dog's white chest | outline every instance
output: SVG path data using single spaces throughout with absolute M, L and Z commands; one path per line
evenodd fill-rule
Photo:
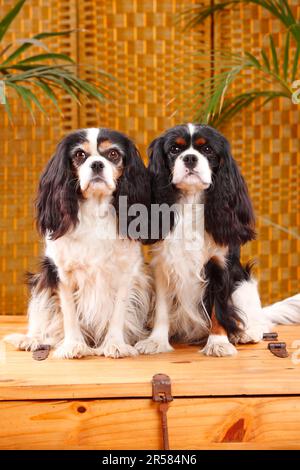
M 210 236 L 204 230 L 204 207 L 199 205 L 192 211 L 188 211 L 178 218 L 176 225 L 168 237 L 154 249 L 153 265 L 163 273 L 166 281 L 166 295 L 170 303 L 170 335 L 179 335 L 183 341 L 194 341 L 207 335 L 209 323 L 203 300 L 207 282 L 205 275 L 205 265 L 213 256 L 219 259 L 220 264 L 225 263 L 226 249 L 217 246 Z
M 183 212 L 178 215 L 177 221 L 173 230 L 168 236 L 154 251 L 154 262 L 157 260 L 165 266 L 168 272 L 183 279 L 191 276 L 198 278 L 205 264 L 209 258 L 209 247 L 207 243 L 206 236 L 204 229 L 204 217 L 202 205 L 187 205 Z
M 120 277 L 120 268 L 126 270 L 126 266 L 130 263 L 131 259 L 138 255 L 139 248 L 136 243 L 132 243 L 127 239 L 122 239 L 118 237 L 117 230 L 117 219 L 112 210 L 99 210 L 102 208 L 91 206 L 80 210 L 79 215 L 79 222 L 75 230 L 55 241 L 47 240 L 46 253 L 62 271 L 70 273 L 90 276 L 95 274 L 99 275 L 108 276 L 113 279 L 115 276 Z

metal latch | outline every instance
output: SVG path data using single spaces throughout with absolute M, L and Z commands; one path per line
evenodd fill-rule
M 278 333 L 276 332 L 267 332 L 269 333 L 264 333 L 263 336 L 263 340 L 265 341 L 269 341 L 274 340 L 272 341 L 277 341 L 278 337 Z
M 163 450 L 170 450 L 169 441 L 167 415 L 170 401 L 173 401 L 173 397 L 171 391 L 171 380 L 169 376 L 165 374 L 155 374 L 152 379 L 152 395 L 153 401 L 159 403 L 159 409 L 161 416 L 162 429 L 163 443 Z
M 284 342 L 270 342 L 268 345 L 268 349 L 276 356 L 281 358 L 285 358 L 289 356 L 288 352 L 286 348 L 286 343 Z

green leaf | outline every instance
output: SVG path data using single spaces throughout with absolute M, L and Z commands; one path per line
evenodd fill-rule
M 41 88 L 44 92 L 44 93 L 50 100 L 54 105 L 57 110 L 61 113 L 61 110 L 58 104 L 58 101 L 55 94 L 51 88 L 48 84 L 41 80 L 35 80 L 33 83 L 37 86 Z
M 68 56 L 69 55 L 58 53 L 49 53 L 45 54 L 40 54 L 32 56 L 29 57 L 18 62 L 18 64 L 26 64 L 28 63 L 46 60 L 52 59 L 50 60 L 58 60 L 67 61 L 74 64 L 75 63 L 73 59 Z
M 285 47 L 284 52 L 283 71 L 283 76 L 285 81 L 287 81 L 289 65 L 289 58 L 290 40 L 290 33 L 288 32 L 286 36 Z
M 0 57 L 2 57 L 12 45 L 11 43 L 9 44 L 5 47 L 4 48 L 0 53 Z
M 261 53 L 264 64 L 267 70 L 269 71 L 271 70 L 270 65 L 270 63 L 267 55 L 264 49 L 261 49 Z
M 12 53 L 1 65 L 5 65 L 15 59 L 23 53 L 30 47 L 35 43 L 32 41 L 48 38 L 48 37 L 65 36 L 72 33 L 78 30 L 72 29 L 74 30 L 68 30 L 57 32 L 48 32 L 40 33 L 36 35 L 29 39 Z M 44 48 L 48 49 L 45 45 Z
M 32 106 L 32 102 L 36 105 L 39 110 L 44 114 L 47 115 L 45 108 L 42 105 L 39 100 L 36 96 L 30 89 L 19 84 L 11 84 L 13 83 L 9 84 L 12 86 L 23 100 L 28 108 L 30 112 L 32 118 L 35 123 L 35 121 L 34 114 Z
M 300 22 L 299 22 L 296 24 L 291 25 L 290 29 L 291 33 L 294 37 L 297 43 L 300 43 Z
M 256 68 L 261 69 L 261 65 L 259 61 L 255 56 L 250 53 L 246 51 L 245 50 L 245 55 Z
M 81 105 L 81 101 L 73 90 L 72 87 L 72 83 L 70 87 L 69 85 L 66 81 L 66 80 L 59 78 L 51 77 L 49 81 L 52 82 L 56 83 L 56 84 L 58 87 L 59 88 L 65 91 L 66 91 L 67 94 L 72 97 L 77 104 Z
M 18 85 L 14 83 L 9 83 L 8 81 L 8 86 L 9 86 L 14 89 L 24 102 L 30 113 L 32 119 L 35 123 L 35 120 L 31 102 L 29 98 L 27 92 L 26 94 L 27 89 L 24 87 L 20 85 Z
M 10 25 L 18 14 L 19 12 L 22 8 L 26 0 L 21 0 L 16 3 L 16 4 L 6 15 L 0 22 L 0 43 Z
M 233 8 L 241 4 L 255 4 L 270 12 L 273 16 L 277 18 L 288 28 L 297 23 L 297 20 L 290 8 L 287 0 L 226 0 L 228 1 L 214 2 L 206 2 L 202 5 L 186 9 L 182 13 L 178 15 L 179 19 L 182 18 L 185 22 L 185 28 L 194 28 L 201 24 L 213 14 L 219 13 L 229 8 Z M 297 33 L 293 30 L 292 33 L 295 37 Z
M 39 100 L 33 92 L 28 88 L 26 88 L 24 87 L 26 91 L 24 92 L 27 93 L 28 98 L 32 100 L 38 108 L 43 114 L 47 114 L 44 107 L 42 105 Z
M 292 74 L 292 80 L 290 81 L 294 82 L 295 81 L 298 68 L 299 64 L 300 52 L 300 43 L 298 43 L 296 49 L 293 63 Z
M 277 54 L 274 42 L 273 37 L 274 36 L 270 35 L 269 38 L 271 50 L 273 62 L 273 67 L 274 71 L 278 76 L 279 72 L 279 68 Z

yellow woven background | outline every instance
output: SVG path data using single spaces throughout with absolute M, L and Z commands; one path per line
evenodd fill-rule
M 166 128 L 192 118 L 191 110 L 185 104 L 189 90 L 195 80 L 210 75 L 209 67 L 196 65 L 193 55 L 195 49 L 209 51 L 211 46 L 210 22 L 196 31 L 182 31 L 182 25 L 174 23 L 174 17 L 177 12 L 198 2 L 194 0 L 163 0 L 157 1 L 119 0 L 29 0 L 11 29 L 10 40 L 28 37 L 40 31 L 85 28 L 82 32 L 51 42 L 51 49 L 69 54 L 80 62 L 104 69 L 122 82 L 105 105 L 87 102 L 80 108 L 67 97 L 61 96 L 64 116 L 60 116 L 49 106 L 49 120 L 37 113 L 34 124 L 17 99 L 13 100 L 14 127 L 10 126 L 2 106 L 0 106 L 1 198 L 1 314 L 22 314 L 26 312 L 27 293 L 23 283 L 24 272 L 34 268 L 41 249 L 33 221 L 33 203 L 38 179 L 42 168 L 53 152 L 57 141 L 70 129 L 91 126 L 106 126 L 119 129 L 134 138 L 143 155 L 151 139 Z M 257 273 L 260 280 L 263 302 L 268 303 L 299 290 L 300 242 L 299 238 L 300 214 L 299 186 L 300 182 L 299 157 L 299 107 L 283 101 L 273 104 L 261 111 L 245 111 L 227 127 L 226 134 L 232 143 L 234 155 L 239 162 L 248 183 L 258 216 L 259 241 L 246 248 L 244 254 L 259 259 Z M 228 46 L 238 51 L 244 46 L 260 48 L 268 31 L 279 31 L 277 23 L 257 7 L 239 7 L 215 20 L 215 42 L 217 47 L 227 41 Z M 0 0 L 1 17 L 11 6 L 13 1 Z
M 260 283 L 261 298 L 266 303 L 277 300 L 300 291 L 300 170 L 300 107 L 287 100 L 274 101 L 257 112 L 254 107 L 244 111 L 225 128 L 225 133 L 231 142 L 234 156 L 238 161 L 248 184 L 250 192 L 256 211 L 258 236 L 256 241 L 246 246 L 243 253 L 245 259 L 257 259 L 257 273 Z M 244 47 L 260 58 L 259 50 L 268 44 L 268 34 L 273 33 L 276 46 L 282 46 L 285 36 L 281 33 L 282 25 L 265 11 L 254 5 L 240 6 L 229 13 L 225 13 L 215 19 L 215 47 L 219 48 L 225 45 L 236 53 L 240 53 Z M 252 77 L 237 83 L 234 87 L 240 91 L 247 91 L 247 87 L 255 82 L 255 72 L 252 72 Z M 298 0 L 289 0 L 298 18 L 300 17 L 300 5 Z

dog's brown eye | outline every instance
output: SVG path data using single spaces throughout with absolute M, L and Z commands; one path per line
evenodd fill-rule
M 75 155 L 76 159 L 85 159 L 86 157 L 86 155 L 84 151 L 82 150 L 78 150 Z
M 118 160 L 120 156 L 119 152 L 116 150 L 110 150 L 108 154 L 108 157 L 113 160 Z
M 201 148 L 201 152 L 205 153 L 206 154 L 212 154 L 213 152 L 212 146 L 211 148 L 209 145 L 203 145 Z
M 170 152 L 171 153 L 174 155 L 178 154 L 181 150 L 181 148 L 177 145 L 173 145 L 172 147 L 171 145 Z

